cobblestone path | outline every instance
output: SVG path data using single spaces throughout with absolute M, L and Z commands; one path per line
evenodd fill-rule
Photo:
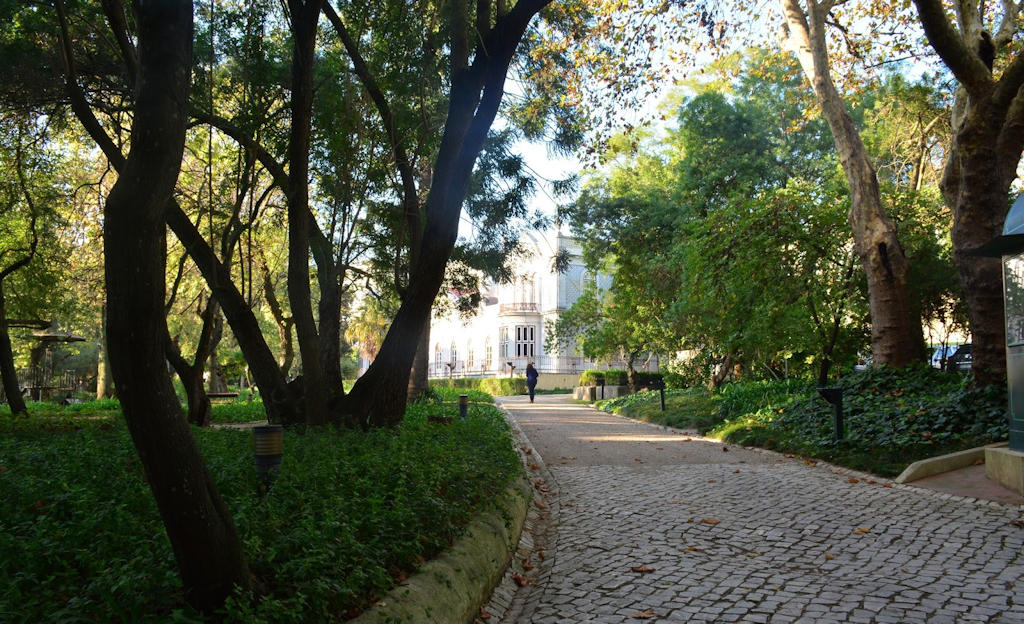
M 1024 529 L 1012 523 L 1021 519 L 1021 507 L 997 505 L 900 485 L 824 465 L 702 441 L 680 433 L 600 413 L 560 397 L 540 396 L 534 405 L 514 397 L 503 403 L 531 444 L 539 495 L 536 544 L 519 555 L 529 569 L 518 568 L 528 586 L 489 605 L 490 622 L 568 623 L 691 622 L 880 622 L 903 623 L 981 622 L 1024 623 Z

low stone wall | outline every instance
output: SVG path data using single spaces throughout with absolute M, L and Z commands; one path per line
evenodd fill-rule
M 578 382 L 579 375 L 567 373 L 560 374 L 556 373 L 549 373 L 541 372 L 539 376 L 537 388 L 543 390 L 551 390 L 559 388 L 573 388 Z
M 573 399 L 592 402 L 603 399 L 609 399 L 630 394 L 629 385 L 607 385 L 602 388 L 599 386 L 576 386 L 573 393 Z

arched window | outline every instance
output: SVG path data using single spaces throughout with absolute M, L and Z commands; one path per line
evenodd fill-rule
M 434 350 L 434 367 L 436 373 L 440 373 L 442 366 L 442 350 L 440 344 L 436 342 Z
M 493 353 L 493 348 L 490 336 L 485 339 L 484 363 L 483 361 L 482 367 L 485 369 L 490 369 L 493 365 L 494 358 Z
M 452 341 L 450 347 L 450 361 L 453 366 L 457 363 L 457 349 L 455 341 Z

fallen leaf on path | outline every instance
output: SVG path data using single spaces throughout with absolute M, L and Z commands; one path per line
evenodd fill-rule
M 699 551 L 702 549 L 692 546 L 691 546 L 687 548 L 688 551 L 692 551 L 694 552 Z
M 519 587 L 523 587 L 529 584 L 529 580 L 525 577 L 517 573 L 512 573 L 512 577 L 514 581 Z
M 701 521 L 702 523 L 710 525 L 716 525 L 720 523 L 720 520 L 719 520 L 715 518 L 703 518 Z
M 1011 521 L 1010 524 L 1018 527 L 1024 529 L 1024 519 L 1019 520 Z
M 735 469 L 733 472 L 733 474 L 737 474 L 741 472 L 740 471 L 739 469 Z
M 889 488 L 893 488 L 893 485 L 890 483 L 886 483 L 885 485 L 884 483 L 882 487 Z
M 975 459 L 972 465 L 976 466 L 983 465 L 985 463 L 984 459 Z
M 866 534 L 871 532 L 870 528 L 861 527 L 856 529 L 852 532 L 855 534 Z
M 848 480 L 849 483 L 854 484 L 859 483 L 859 479 L 852 477 L 851 476 Z
M 546 556 L 544 551 L 539 551 L 538 550 L 537 555 L 540 560 L 545 560 L 545 558 Z
M 639 463 L 644 463 L 644 461 L 640 458 L 635 458 L 635 461 Z
M 713 479 L 709 479 L 708 482 L 709 483 L 714 483 L 717 481 Z
M 523 559 L 522 562 L 522 566 L 525 571 L 529 571 L 535 568 L 534 567 L 531 563 L 530 563 L 528 559 Z
M 628 615 L 632 619 L 649 619 L 655 617 L 655 615 L 652 609 L 648 609 L 643 611 L 638 612 Z
M 824 556 L 826 560 L 831 560 L 835 559 L 835 555 L 830 553 L 826 553 Z
M 480 619 L 485 620 L 487 620 L 491 618 L 491 614 L 488 613 L 484 607 L 481 607 L 480 610 L 479 615 Z
M 728 452 L 729 450 L 729 448 L 728 447 L 724 447 L 722 448 L 723 452 Z
M 534 463 L 531 463 L 530 466 L 531 469 L 537 471 L 535 470 L 539 470 L 542 468 L 540 466 Z
M 631 567 L 630 570 L 637 573 L 644 574 L 652 572 L 656 570 L 656 568 L 651 567 L 644 565 L 639 566 Z
M 805 459 L 804 462 L 805 465 L 813 467 L 816 466 L 817 462 L 811 460 Z
M 535 500 L 534 503 L 537 508 L 542 509 L 546 509 L 547 507 L 548 506 L 539 500 Z

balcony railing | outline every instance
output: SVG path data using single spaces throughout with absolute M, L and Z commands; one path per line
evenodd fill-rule
M 499 313 L 503 314 L 510 313 L 538 313 L 539 309 L 537 303 L 531 302 L 517 302 L 519 303 L 500 304 Z

